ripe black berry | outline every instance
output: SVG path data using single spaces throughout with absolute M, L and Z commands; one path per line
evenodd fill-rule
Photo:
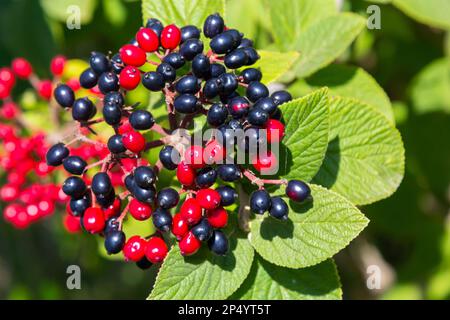
M 248 86 L 246 90 L 246 95 L 249 99 L 250 101 L 255 102 L 262 98 L 269 96 L 269 92 L 267 87 L 263 84 L 261 82 L 253 81 Z
M 121 54 L 117 53 L 111 58 L 111 61 L 112 71 L 117 74 L 120 74 L 123 68 L 123 62 L 120 57 L 120 55 Z
M 105 194 L 100 194 L 96 195 L 96 199 L 99 205 L 103 208 L 107 208 L 113 204 L 115 199 L 115 193 L 114 189 L 110 189 L 112 190 L 109 193 Z
M 118 154 L 126 151 L 126 149 L 123 144 L 122 140 L 122 136 L 119 134 L 115 134 L 108 139 L 107 146 L 110 152 L 116 154 Z
M 248 68 L 239 73 L 243 80 L 243 82 L 248 84 L 251 82 L 256 81 L 260 81 L 262 78 L 262 74 L 260 70 L 253 68 Z
M 272 217 L 277 218 L 275 219 L 285 220 L 288 218 L 288 214 L 289 210 L 288 206 L 284 200 L 280 197 L 276 196 L 278 197 L 272 197 L 271 202 L 271 207 L 269 213 Z
M 123 106 L 125 102 L 124 98 L 122 94 L 116 91 L 114 91 L 106 94 L 103 99 L 103 103 L 106 105 L 107 104 L 114 104 L 120 106 L 118 107 L 123 107 Z
M 209 125 L 216 127 L 221 125 L 224 124 L 224 123 L 228 116 L 228 110 L 225 105 L 218 103 L 216 103 L 212 105 L 208 111 L 207 116 L 207 121 Z
M 152 214 L 152 220 L 155 227 L 159 230 L 163 232 L 165 232 L 169 231 L 172 224 L 172 217 L 168 210 L 161 208 L 157 208 Z
M 218 54 L 225 54 L 230 52 L 236 47 L 234 39 L 232 35 L 228 33 L 220 33 L 213 37 L 210 43 L 211 50 L 215 53 Z
M 270 209 L 271 205 L 271 200 L 270 196 L 268 192 L 262 189 L 253 192 L 250 197 L 250 207 L 252 211 L 253 212 L 257 214 L 263 214 Z
M 111 180 L 107 173 L 103 172 L 100 172 L 95 174 L 92 180 L 91 187 L 92 191 L 97 195 L 102 194 L 108 194 L 110 193 L 112 189 L 112 185 Z
M 179 195 L 177 191 L 175 189 L 171 188 L 167 188 L 160 190 L 157 195 L 157 202 L 158 206 L 164 209 L 169 209 L 174 207 L 178 204 L 179 200 Z
M 106 250 L 108 254 L 116 254 L 122 251 L 123 248 L 125 243 L 126 238 L 124 232 L 117 230 L 113 230 L 115 231 L 111 231 L 105 235 L 104 245 Z
M 69 149 L 62 143 L 58 143 L 54 145 L 47 151 L 46 158 L 46 163 L 51 166 L 57 166 L 61 165 L 64 159 L 69 156 Z
M 218 78 L 220 82 L 221 88 L 221 93 L 227 96 L 233 93 L 237 89 L 238 85 L 237 77 L 234 74 L 230 73 L 222 73 Z
M 71 197 L 78 198 L 82 197 L 86 190 L 86 185 L 84 181 L 80 178 L 75 176 L 71 176 L 64 181 L 62 188 L 63 192 L 67 195 Z
M 243 38 L 241 41 L 240 45 L 237 47 L 240 48 L 253 47 L 253 41 L 247 38 Z
M 111 67 L 110 61 L 108 59 L 103 53 L 97 52 L 93 52 L 92 51 L 91 56 L 89 61 L 91 69 L 98 75 L 102 75 L 101 74 L 109 71 Z
M 200 37 L 200 29 L 195 26 L 191 25 L 187 25 L 187 26 L 182 27 L 180 31 L 181 31 L 181 43 L 183 43 L 188 40 L 191 39 L 199 39 Z
M 145 270 L 149 269 L 152 265 L 152 263 L 145 257 L 143 258 L 137 262 L 136 261 L 136 266 L 141 269 L 144 270 Z
M 137 187 L 137 185 L 135 181 L 134 176 L 133 174 L 128 174 L 130 175 L 127 175 L 124 181 L 125 185 L 128 190 L 129 191 L 133 194 L 134 194 Z
M 305 200 L 309 197 L 311 193 L 311 189 L 310 188 L 305 182 L 298 180 L 290 180 L 286 188 L 286 195 L 292 200 L 297 202 L 301 202 Z
M 155 187 L 151 186 L 147 188 L 142 188 L 137 185 L 134 179 L 133 178 L 134 184 L 134 186 L 132 181 L 131 184 L 133 185 L 129 186 L 133 188 L 133 192 L 132 193 L 137 200 L 141 202 L 153 205 L 156 193 Z
M 272 93 L 271 97 L 274 101 L 277 106 L 278 106 L 284 103 L 288 102 L 292 100 L 292 97 L 290 93 L 286 91 L 282 90 L 281 91 L 277 91 L 273 93 Z
M 84 171 L 87 165 L 87 164 L 81 157 L 77 156 L 69 156 L 63 160 L 63 165 L 65 170 L 72 174 L 79 175 L 81 175 Z
M 169 170 L 174 170 L 177 168 L 180 157 L 179 153 L 178 152 L 173 146 L 167 145 L 161 149 L 161 150 L 159 154 L 159 158 L 164 167 Z
M 269 114 L 261 109 L 253 107 L 249 112 L 247 117 L 247 121 L 251 124 L 258 127 L 262 127 L 266 124 L 269 119 Z
M 258 152 L 258 147 L 261 140 L 261 132 L 259 128 L 255 127 L 248 127 L 244 132 L 244 138 L 239 140 L 238 143 L 238 147 L 239 149 L 251 154 L 254 154 Z
M 193 60 L 196 55 L 203 52 L 204 46 L 202 41 L 198 39 L 189 39 L 180 46 L 180 48 L 179 52 L 183 57 L 185 60 L 189 61 Z
M 217 63 L 213 63 L 212 65 L 211 63 L 211 77 L 216 78 L 220 76 L 222 74 L 226 72 L 226 68 L 221 64 Z
M 135 169 L 134 173 L 134 177 L 136 184 L 142 188 L 148 188 L 152 186 L 156 181 L 156 176 L 152 168 L 147 166 L 140 166 Z
M 219 194 L 221 198 L 221 206 L 228 206 L 234 203 L 237 198 L 237 194 L 235 190 L 231 187 L 227 186 L 220 186 L 222 187 L 218 187 L 216 190 Z
M 173 68 L 177 69 L 181 68 L 185 64 L 185 60 L 181 54 L 177 52 L 172 52 L 163 58 L 163 62 L 168 64 L 172 66 Z
M 176 76 L 176 71 L 174 67 L 167 63 L 162 62 L 157 68 L 157 72 L 161 74 L 163 77 L 165 82 L 171 82 L 175 80 Z
M 187 93 L 192 94 L 196 94 L 200 89 L 200 80 L 196 77 L 192 75 L 186 75 L 178 80 L 175 86 L 175 89 L 178 93 L 183 94 Z
M 237 165 L 233 164 L 223 164 L 219 166 L 217 170 L 218 170 L 219 177 L 224 181 L 228 182 L 232 182 L 237 180 L 241 178 L 241 171 Z
M 185 114 L 190 114 L 194 113 L 198 111 L 200 107 L 197 97 L 191 94 L 183 94 L 174 99 L 174 104 L 175 110 L 180 113 Z
M 90 68 L 89 68 L 82 72 L 79 78 L 80 85 L 84 88 L 89 89 L 90 89 L 96 86 L 97 84 L 98 79 L 96 73 Z
M 74 103 L 75 97 L 73 90 L 67 85 L 63 84 L 61 84 L 56 87 L 54 91 L 54 95 L 55 99 L 60 106 L 64 108 L 68 108 L 72 107 L 73 103 Z
M 210 239 L 212 235 L 214 230 L 213 229 L 206 218 L 203 218 L 200 222 L 191 229 L 191 231 L 198 240 L 203 241 L 201 242 L 207 241 Z
M 96 109 L 94 105 L 91 100 L 90 100 L 86 97 L 75 100 L 75 101 L 72 108 L 72 116 L 74 120 L 79 121 L 87 121 L 95 115 L 96 111 Z
M 212 167 L 206 167 L 199 170 L 195 179 L 196 185 L 201 188 L 207 188 L 213 185 L 215 182 L 217 178 L 217 171 Z
M 71 210 L 73 215 L 77 217 L 81 217 L 83 215 L 87 208 L 91 207 L 91 199 L 88 193 L 79 198 L 71 198 L 69 204 Z
M 230 69 L 236 69 L 246 65 L 249 60 L 249 58 L 246 53 L 244 49 L 240 49 L 238 48 L 226 55 L 224 61 L 226 67 Z
M 99 76 L 98 81 L 98 87 L 100 91 L 104 94 L 109 93 L 107 92 L 117 91 L 119 88 L 119 81 L 118 77 L 115 73 L 111 72 L 104 72 Z
M 246 65 L 253 65 L 260 57 L 256 50 L 254 48 L 250 47 L 246 47 L 242 49 L 245 53 L 247 57 L 247 61 Z
M 146 24 L 146 28 L 148 28 L 152 30 L 160 37 L 163 29 L 164 27 L 163 25 L 158 19 L 154 18 L 149 18 Z
M 226 236 L 223 232 L 219 230 L 215 230 L 213 233 L 212 237 L 209 239 L 208 244 L 209 249 L 214 253 L 218 255 L 225 255 L 228 251 L 229 247 L 228 240 Z
M 118 230 L 119 228 L 119 222 L 117 221 L 117 217 L 112 217 L 106 221 L 105 226 L 104 233 L 106 234 L 112 231 Z
M 208 16 L 204 23 L 203 30 L 204 35 L 209 38 L 212 38 L 219 34 L 223 32 L 225 24 L 223 19 L 218 13 Z
M 192 62 L 191 68 L 194 75 L 199 78 L 207 78 L 210 76 L 211 72 L 211 66 L 209 58 L 207 57 L 203 54 L 199 54 L 194 57 L 194 58 Z
M 129 121 L 132 127 L 137 130 L 147 130 L 151 128 L 154 125 L 155 121 L 151 113 L 145 110 L 137 110 L 133 112 L 132 112 L 129 118 Z
M 231 36 L 233 40 L 233 49 L 237 48 L 240 44 L 243 37 L 243 34 L 238 31 L 239 30 L 233 29 L 229 29 L 225 31 L 224 30 L 223 34 L 227 34 Z
M 122 116 L 122 109 L 116 104 L 114 104 L 108 103 L 104 105 L 102 113 L 106 123 L 110 125 L 117 125 L 120 123 Z
M 271 97 L 267 97 L 265 98 L 260 99 L 254 104 L 254 108 L 257 108 L 264 111 L 270 115 L 274 113 L 277 109 L 277 106 Z
M 231 99 L 228 103 L 228 110 L 231 115 L 233 118 L 238 119 L 245 117 L 249 111 L 250 103 L 245 97 L 239 96 L 236 97 Z
M 212 99 L 219 95 L 221 89 L 219 80 L 216 78 L 211 78 L 205 82 L 202 93 L 203 93 L 203 96 L 207 99 Z
M 160 73 L 156 72 L 147 72 L 146 74 L 145 72 L 143 79 L 142 78 L 142 83 L 148 90 L 155 91 L 159 91 L 163 89 L 165 85 L 164 78 Z

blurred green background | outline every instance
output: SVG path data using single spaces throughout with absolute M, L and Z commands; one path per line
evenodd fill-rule
M 450 30 L 450 20 L 427 25 L 413 19 L 387 1 L 376 1 L 381 9 L 381 30 L 363 30 L 352 45 L 337 61 L 362 67 L 373 76 L 384 89 L 392 101 L 397 125 L 403 136 L 406 152 L 406 168 L 405 177 L 398 191 L 390 198 L 361 209 L 372 220 L 368 228 L 347 248 L 336 257 L 346 299 L 450 299 L 450 187 L 450 49 L 450 32 L 444 30 L 447 25 Z M 35 224 L 23 231 L 17 231 L 0 219 L 0 299 L 81 299 L 143 299 L 150 293 L 155 270 L 141 271 L 132 264 L 108 260 L 99 255 L 97 248 L 98 244 L 92 237 L 67 234 L 62 227 L 60 214 L 56 213 L 52 218 Z M 49 76 L 48 64 L 55 54 L 63 54 L 69 58 L 86 59 L 91 51 L 116 51 L 123 44 L 129 41 L 142 23 L 141 1 L 111 0 L 1 0 L 0 5 L 0 66 L 8 65 L 15 56 L 23 56 L 32 62 L 41 77 Z M 269 48 L 272 40 L 269 35 L 265 9 L 260 0 L 228 0 L 227 20 L 229 24 L 240 29 L 250 38 L 256 39 L 256 48 Z M 74 263 L 82 267 L 82 290 L 66 290 L 66 267 Z M 368 290 L 366 284 L 366 267 L 373 264 L 380 265 L 382 272 L 382 290 Z M 72 3 L 81 7 L 82 26 L 80 30 L 70 30 L 66 28 L 67 7 Z M 367 17 L 366 10 L 371 1 L 336 1 L 344 11 L 352 11 Z M 293 94 L 300 94 L 301 90 L 296 91 L 303 83 L 291 83 Z M 314 83 L 313 76 L 304 80 L 310 84 Z

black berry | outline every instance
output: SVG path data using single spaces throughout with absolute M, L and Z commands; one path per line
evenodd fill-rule
M 218 187 L 216 190 L 219 194 L 221 198 L 221 206 L 228 206 L 233 204 L 237 198 L 237 194 L 235 190 L 231 187 L 227 186 L 220 186 L 222 187 Z
M 267 87 L 263 84 L 262 83 L 257 81 L 252 81 L 248 86 L 246 90 L 246 95 L 250 101 L 255 102 L 262 98 L 269 96 L 269 92 Z
M 102 194 L 106 194 L 110 193 L 112 189 L 112 185 L 111 180 L 107 173 L 104 172 L 100 172 L 95 174 L 92 180 L 91 187 L 93 192 L 97 195 Z
M 89 68 L 84 71 L 81 74 L 79 78 L 80 85 L 84 88 L 86 89 L 90 89 L 96 86 L 97 84 L 98 79 L 96 73 L 90 68 Z
M 175 170 L 177 167 L 180 157 L 180 156 L 177 150 L 171 146 L 167 145 L 162 148 L 159 154 L 159 158 L 164 167 L 169 170 Z
M 152 186 L 156 181 L 156 176 L 152 168 L 147 166 L 140 166 L 135 169 L 134 174 L 134 178 L 137 185 L 142 188 L 148 188 Z
M 47 151 L 46 158 L 46 163 L 51 166 L 57 166 L 61 165 L 64 159 L 69 156 L 69 149 L 62 143 L 58 143 L 54 145 Z
M 142 83 L 148 90 L 155 91 L 159 91 L 163 89 L 165 85 L 164 76 L 157 72 L 147 72 L 146 74 L 145 72 L 143 79 L 142 78 Z
M 71 176 L 64 181 L 62 188 L 63 192 L 67 195 L 71 197 L 78 198 L 82 197 L 86 190 L 86 185 L 84 181 L 80 178 L 75 176 Z
M 214 253 L 218 255 L 224 255 L 228 252 L 229 248 L 229 245 L 228 240 L 226 236 L 223 232 L 219 230 L 215 230 L 213 233 L 212 237 L 209 239 L 208 244 L 209 249 Z
M 250 207 L 252 211 L 253 212 L 257 214 L 263 214 L 270 209 L 271 205 L 271 199 L 269 193 L 266 191 L 261 189 L 253 192 L 250 197 Z
M 209 125 L 216 127 L 221 125 L 224 124 L 224 123 L 228 116 L 228 109 L 223 104 L 217 103 L 212 105 L 208 111 L 207 116 L 207 121 Z
M 204 241 L 208 241 L 211 237 L 214 231 L 212 227 L 206 218 L 204 218 L 196 225 L 191 229 L 191 231 L 197 239 L 204 242 Z
M 155 227 L 159 230 L 163 232 L 165 232 L 169 231 L 172 224 L 172 217 L 170 213 L 165 209 L 161 208 L 157 208 L 152 214 L 152 220 Z
M 55 99 L 60 106 L 64 108 L 71 108 L 75 100 L 75 96 L 73 90 L 68 86 L 64 84 L 59 84 L 54 91 L 54 95 Z
M 106 250 L 108 254 L 116 254 L 122 251 L 123 248 L 125 243 L 126 238 L 124 232 L 117 230 L 113 230 L 115 231 L 111 231 L 105 235 L 104 245 Z
M 158 206 L 164 209 L 169 209 L 174 207 L 178 204 L 179 200 L 179 195 L 177 191 L 175 189 L 171 188 L 167 188 L 160 190 L 157 195 L 157 202 Z
M 277 219 L 282 220 L 286 220 L 288 217 L 289 208 L 285 201 L 280 197 L 276 196 L 278 197 L 272 197 L 271 202 L 271 207 L 269 213 L 271 216 Z
M 219 34 L 223 32 L 225 24 L 223 19 L 218 13 L 208 16 L 204 23 L 203 30 L 204 35 L 209 38 L 212 38 Z
M 155 121 L 151 113 L 145 110 L 137 110 L 133 112 L 132 112 L 129 118 L 129 121 L 132 127 L 137 130 L 147 130 L 151 128 L 154 125 Z
M 77 156 L 69 156 L 63 160 L 63 165 L 65 170 L 72 174 L 79 175 L 81 175 L 84 171 L 87 165 L 87 164 L 81 157 Z
M 290 180 L 286 188 L 286 195 L 292 200 L 297 202 L 301 202 L 306 200 L 310 195 L 311 194 L 311 190 L 309 186 L 304 182 L 299 180 Z
M 218 170 L 219 177 L 224 181 L 228 182 L 232 182 L 237 180 L 241 178 L 241 171 L 237 165 L 233 164 L 223 164 L 219 166 L 217 170 Z

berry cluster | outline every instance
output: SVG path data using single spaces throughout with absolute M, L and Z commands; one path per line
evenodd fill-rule
M 73 89 L 65 84 L 57 85 L 53 95 L 61 107 L 71 112 L 74 120 L 78 122 L 76 139 L 54 145 L 47 154 L 47 163 L 52 166 L 62 165 L 72 175 L 64 181 L 62 189 L 70 198 L 70 214 L 80 218 L 81 227 L 91 234 L 103 234 L 106 251 L 111 254 L 123 252 L 125 259 L 133 261 L 143 268 L 162 261 L 168 252 L 167 235 L 170 231 L 176 237 L 182 255 L 196 254 L 204 241 L 213 253 L 224 256 L 229 250 L 228 238 L 222 229 L 228 224 L 228 211 L 224 208 L 233 204 L 239 197 L 233 185 L 244 177 L 260 188 L 251 195 L 250 209 L 258 215 L 268 211 L 272 217 L 282 220 L 288 218 L 288 206 L 281 197 L 271 197 L 264 188 L 265 184 L 286 185 L 286 195 L 294 201 L 303 201 L 310 196 L 310 188 L 302 181 L 270 180 L 258 178 L 246 165 L 239 165 L 234 162 L 236 147 L 246 153 L 256 171 L 261 172 L 277 165 L 276 155 L 270 151 L 262 157 L 248 139 L 237 139 L 231 134 L 238 129 L 255 138 L 260 143 L 279 143 L 285 134 L 279 106 L 293 98 L 287 91 L 279 91 L 269 94 L 269 90 L 262 82 L 261 70 L 249 67 L 260 58 L 251 41 L 237 30 L 227 28 L 219 14 L 208 16 L 203 27 L 203 35 L 210 40 L 210 49 L 205 52 L 200 29 L 191 25 L 180 28 L 174 25 L 163 26 L 158 19 L 149 19 L 145 27 L 140 29 L 133 40 L 121 47 L 118 53 L 110 57 L 99 52 L 92 52 L 89 62 L 90 67 L 81 74 L 79 80 L 81 87 L 101 93 L 101 98 L 94 101 L 87 97 L 76 98 Z M 95 134 L 93 126 L 102 123 L 108 124 L 112 133 L 106 144 L 108 152 L 100 161 L 90 165 L 82 158 L 71 155 L 66 146 L 77 142 L 95 143 L 84 133 Z M 141 85 L 152 92 L 161 92 L 165 97 L 170 128 L 165 128 L 158 124 L 150 112 L 138 108 L 138 103 L 127 105 L 127 93 Z M 188 129 L 196 116 L 206 116 L 206 123 L 216 130 L 212 137 L 205 143 L 193 144 L 176 129 Z M 135 235 L 126 237 L 121 224 L 128 214 L 140 221 L 151 219 L 157 230 L 156 234 L 145 238 Z M 175 170 L 181 189 L 168 187 L 157 190 L 158 174 L 164 169 Z M 145 151 L 161 146 L 158 162 L 151 166 L 144 160 Z M 87 184 L 87 171 L 97 166 L 101 167 Z M 155 132 L 161 139 L 146 141 L 146 131 Z M 118 184 L 113 181 L 113 172 L 121 172 L 122 178 Z M 101 108 L 103 117 L 95 119 L 97 108 Z M 179 212 L 172 215 L 174 208 Z M 126 166 L 125 161 L 133 163 Z M 225 183 L 217 186 L 218 181 Z

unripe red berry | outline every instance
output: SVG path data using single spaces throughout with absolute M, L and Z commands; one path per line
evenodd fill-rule
M 4 99 L 8 97 L 9 96 L 11 92 L 11 88 L 6 84 L 4 82 L 0 81 L 0 99 Z
M 0 189 L 0 199 L 5 202 L 9 202 L 15 200 L 19 194 L 19 189 L 17 186 L 9 184 L 4 184 Z
M 128 120 L 126 120 L 120 125 L 118 129 L 118 133 L 122 135 L 126 133 L 134 130 Z
M 216 190 L 210 189 L 200 189 L 197 193 L 196 195 L 196 199 L 201 207 L 205 209 L 210 210 L 217 208 L 219 205 L 221 200 L 220 195 Z
M 149 204 L 143 203 L 134 198 L 130 201 L 129 208 L 130 214 L 137 220 L 142 221 L 147 219 L 151 216 L 152 212 L 152 208 Z
M 14 119 L 19 112 L 19 109 L 17 105 L 13 102 L 5 102 L 0 110 L 0 113 L 2 117 L 9 120 Z M 0 97 L 1 99 L 1 94 Z
M 265 127 L 267 130 L 267 141 L 268 143 L 275 142 L 280 142 L 284 136 L 285 132 L 285 128 L 284 124 L 279 121 L 275 119 L 269 119 Z
M 170 49 L 172 50 L 176 48 L 179 44 L 181 40 L 181 32 L 178 27 L 173 24 L 166 26 L 163 30 L 161 34 L 161 45 L 166 49 Z
M 176 240 L 181 240 L 187 233 L 189 230 L 188 224 L 186 220 L 182 217 L 181 213 L 178 213 L 173 216 L 172 225 L 172 231 L 173 235 L 178 239 Z
M 204 167 L 206 163 L 205 163 L 203 155 L 204 150 L 202 146 L 194 145 L 190 145 L 186 150 L 184 154 L 184 159 L 185 163 L 195 169 L 199 169 Z
M 140 133 L 136 131 L 131 131 L 124 133 L 122 136 L 122 141 L 124 146 L 129 150 L 135 153 L 138 153 L 142 151 L 145 147 L 145 140 L 144 136 Z
M 166 256 L 168 252 L 168 248 L 164 240 L 159 237 L 152 237 L 147 242 L 145 255 L 148 260 L 153 263 L 158 263 L 163 261 Z
M 185 200 L 185 201 L 180 208 L 180 214 L 181 216 L 189 225 L 193 225 L 197 223 L 201 220 L 202 216 L 202 209 L 199 203 L 196 198 L 190 198 Z
M 206 145 L 203 152 L 205 161 L 208 164 L 212 164 L 216 163 L 220 164 L 224 162 L 223 161 L 225 156 L 224 148 L 223 145 L 219 143 L 215 140 L 213 140 L 206 144 Z
M 77 233 L 81 231 L 80 220 L 80 218 L 79 217 L 75 217 L 69 214 L 65 214 L 63 218 L 63 223 L 66 230 L 70 233 Z
M 26 59 L 22 58 L 17 58 L 12 61 L 12 69 L 13 71 L 19 78 L 26 79 L 32 74 L 33 70 L 31 65 Z
M 140 260 L 144 257 L 146 250 L 147 245 L 147 241 L 139 236 L 136 235 L 129 238 L 125 244 L 123 249 L 123 253 L 126 260 L 130 260 L 136 262 Z
M 50 66 L 51 73 L 56 76 L 59 76 L 63 74 L 65 65 L 66 63 L 66 59 L 65 57 L 61 55 L 56 55 L 52 60 Z
M 227 225 L 228 219 L 228 214 L 226 210 L 222 207 L 218 207 L 218 208 L 210 210 L 207 211 L 207 219 L 211 226 L 215 228 L 223 228 Z
M 98 233 L 99 233 L 104 230 L 105 225 L 105 221 L 103 211 L 99 208 L 93 207 L 91 207 L 87 209 L 86 210 L 83 217 L 83 223 L 84 227 L 88 232 L 93 234 Z
M 275 154 L 268 150 L 266 155 L 264 155 L 260 156 L 256 155 L 252 158 L 252 164 L 257 171 L 261 173 L 274 173 L 275 170 L 278 166 L 278 160 L 275 155 Z
M 40 96 L 44 99 L 49 100 L 52 96 L 52 82 L 49 80 L 43 80 L 38 83 L 38 92 Z
M 0 82 L 5 84 L 7 86 L 5 87 L 12 88 L 15 84 L 15 77 L 11 69 L 5 67 L 0 69 Z
M 103 210 L 104 212 L 105 220 L 109 220 L 110 218 L 118 216 L 120 212 L 121 206 L 121 202 L 120 198 L 116 197 L 114 201 L 110 206 Z
M 126 44 L 120 49 L 119 53 L 122 60 L 124 64 L 139 67 L 145 64 L 147 59 L 146 53 L 141 48 L 134 46 L 130 44 Z
M 136 37 L 136 39 L 138 43 L 140 48 L 147 52 L 153 52 L 157 50 L 159 46 L 159 40 L 158 36 L 152 29 L 146 28 L 142 28 L 137 32 Z
M 201 243 L 194 235 L 190 230 L 182 239 L 179 243 L 179 245 L 180 251 L 183 256 L 187 256 L 195 254 L 200 248 L 201 247 Z
M 195 183 L 196 173 L 194 169 L 183 162 L 180 162 L 177 167 L 176 173 L 178 181 L 183 185 L 186 186 L 191 186 Z
M 119 82 L 121 87 L 127 90 L 132 90 L 136 88 L 139 84 L 141 79 L 141 75 L 139 70 L 136 68 L 132 66 L 126 66 L 120 73 L 119 78 Z

